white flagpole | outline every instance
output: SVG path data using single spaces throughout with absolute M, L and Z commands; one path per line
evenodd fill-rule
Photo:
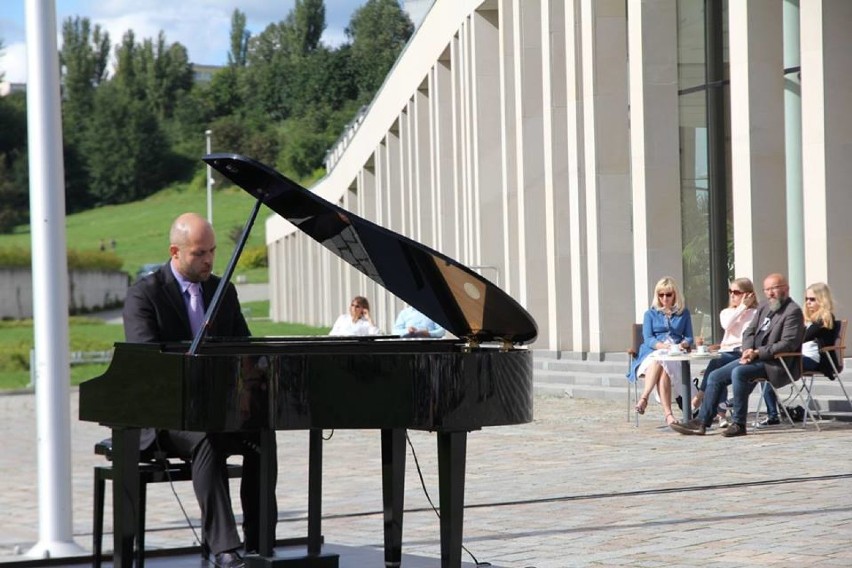
M 68 281 L 65 230 L 64 174 L 60 101 L 60 82 L 56 32 L 55 0 L 26 0 L 28 150 L 30 187 L 30 217 L 32 246 L 33 312 L 36 371 L 35 377 L 37 428 L 39 518 L 39 540 L 26 556 L 41 558 L 77 555 L 84 552 L 73 540 L 70 441 L 70 393 L 68 310 Z

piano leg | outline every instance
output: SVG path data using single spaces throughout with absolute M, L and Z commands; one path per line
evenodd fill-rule
M 389 568 L 399 567 L 401 563 L 402 532 L 403 522 L 405 463 L 406 454 L 405 443 L 406 429 L 383 429 L 381 433 L 382 457 L 382 472 L 384 529 L 385 566 Z
M 308 525 L 307 552 L 305 556 L 291 555 L 275 558 L 274 553 L 276 519 L 271 519 L 273 507 L 262 507 L 261 512 L 261 529 L 259 554 L 245 556 L 246 568 L 339 568 L 339 554 L 323 553 L 321 549 L 323 539 L 321 531 L 322 465 L 322 429 L 311 429 L 309 433 L 309 452 Z M 261 434 L 261 494 L 274 494 L 275 488 L 271 481 L 277 478 L 277 453 L 274 431 L 264 430 Z
M 322 501 L 322 429 L 310 429 L 309 434 L 309 461 L 308 484 L 308 532 L 307 551 L 309 556 L 315 556 L 321 553 L 322 540 L 321 525 Z
M 134 560 L 134 543 L 136 539 L 137 519 L 139 508 L 139 476 L 140 430 L 133 428 L 112 428 L 113 496 L 114 551 L 113 566 L 117 568 L 132 568 Z
M 437 436 L 438 454 L 440 519 L 441 553 L 441 568 L 457 568 L 461 566 L 465 470 L 467 432 L 452 432 L 446 433 L 438 432 Z
M 272 518 L 275 514 L 274 497 L 276 488 L 273 481 L 277 479 L 277 447 L 274 430 L 261 430 L 260 435 L 260 486 L 261 496 L 267 496 L 261 498 L 260 516 L 259 553 L 260 557 L 269 557 L 273 556 L 277 518 Z

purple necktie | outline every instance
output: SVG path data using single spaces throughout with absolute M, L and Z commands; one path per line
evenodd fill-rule
M 189 294 L 189 308 L 188 313 L 193 336 L 197 335 L 198 331 L 202 326 L 204 322 L 204 314 L 203 301 L 201 295 L 201 288 L 199 283 L 194 282 L 189 284 L 187 290 Z

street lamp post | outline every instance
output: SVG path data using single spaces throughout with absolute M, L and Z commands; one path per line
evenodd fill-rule
M 207 194 L 207 219 L 212 227 L 213 221 L 212 190 L 213 181 L 212 174 L 212 168 L 208 163 L 207 168 L 206 190 Z M 206 152 L 209 156 L 211 152 L 211 142 L 212 130 L 205 130 L 206 144 Z

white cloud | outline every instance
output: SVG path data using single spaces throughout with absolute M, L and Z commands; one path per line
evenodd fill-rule
M 14 43 L 16 44 L 5 45 L 0 61 L 0 73 L 4 74 L 3 80 L 14 83 L 18 83 L 25 82 L 27 70 L 26 47 L 23 43 Z

